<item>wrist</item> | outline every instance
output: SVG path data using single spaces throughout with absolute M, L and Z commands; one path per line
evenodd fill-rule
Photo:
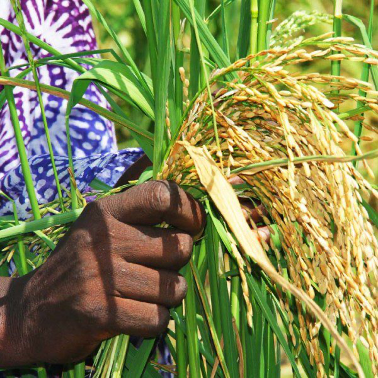
M 23 331 L 23 323 L 22 319 L 25 314 L 23 309 L 27 277 L 18 278 L 0 277 L 0 368 L 14 367 L 18 367 L 32 364 L 33 362 L 26 350 L 27 341 Z

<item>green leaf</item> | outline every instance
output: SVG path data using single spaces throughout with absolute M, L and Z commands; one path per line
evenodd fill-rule
M 357 340 L 357 347 L 358 353 L 360 357 L 360 362 L 362 369 L 363 370 L 365 374 L 365 378 L 374 378 L 374 376 L 372 366 L 372 362 L 369 356 L 369 352 L 367 348 L 362 344 L 361 340 Z
M 231 252 L 232 250 L 231 245 L 226 229 L 220 220 L 215 216 L 212 208 L 208 199 L 206 199 L 205 204 L 207 210 L 216 229 L 218 234 L 220 237 L 227 250 L 227 251 Z
M 246 277 L 248 286 L 261 309 L 263 313 L 269 324 L 273 330 L 278 340 L 285 352 L 290 362 L 294 372 L 297 377 L 301 377 L 299 370 L 294 357 L 282 332 L 279 325 L 272 312 L 268 304 L 262 295 L 261 291 L 254 277 L 246 272 Z
M 372 50 L 372 46 L 365 26 L 363 22 L 358 18 L 350 15 L 344 14 L 343 15 L 343 19 L 359 28 L 364 45 Z M 371 65 L 370 68 L 375 88 L 378 90 L 378 67 L 374 65 Z
M 362 202 L 362 204 L 365 208 L 369 216 L 370 221 L 377 227 L 378 227 L 378 212 L 367 202 L 363 199 Z
M 191 270 L 187 269 L 185 278 L 187 282 L 188 288 L 187 295 L 185 301 L 186 330 L 187 336 L 187 340 L 189 367 L 189 373 L 191 377 L 200 377 L 200 358 L 198 340 L 198 332 L 196 318 L 196 314 L 195 289 L 193 275 Z
M 195 18 L 198 30 L 199 36 L 202 42 L 212 58 L 219 68 L 227 67 L 231 65 L 231 63 L 222 49 L 216 41 L 209 30 L 207 26 L 196 10 L 195 11 Z M 193 25 L 193 20 L 190 7 L 187 0 L 174 0 L 180 8 L 189 22 Z M 226 75 L 228 80 L 238 79 L 237 73 L 233 72 Z
M 140 21 L 141 23 L 141 25 L 146 35 L 146 20 L 144 12 L 139 0 L 133 0 L 134 5 Z
M 144 89 L 144 90 L 148 91 L 149 89 L 147 84 L 144 80 L 142 75 L 140 71 L 137 67 L 134 61 L 122 42 L 119 39 L 117 35 L 112 28 L 101 14 L 96 8 L 90 0 L 82 0 L 87 6 L 89 10 L 93 13 L 99 22 L 102 25 L 112 38 L 120 50 L 122 54 L 125 59 L 126 63 L 130 65 L 133 72 L 140 82 Z
M 166 105 L 168 97 L 168 85 L 171 59 L 170 58 L 170 5 L 169 1 L 161 1 L 159 9 L 159 26 L 157 32 L 157 70 L 156 75 L 153 79 L 155 98 L 155 118 L 154 141 L 153 175 L 155 179 L 160 171 L 162 166 L 167 145 L 167 129 L 165 121 L 166 115 Z
M 127 357 L 126 362 L 126 366 L 129 370 L 127 377 L 140 378 L 148 365 L 148 359 L 151 353 L 155 343 L 155 338 L 152 339 L 144 339 L 142 344 L 137 351 L 134 356 L 132 365 Z
M 141 184 L 151 179 L 152 179 L 153 176 L 152 171 L 152 167 L 147 167 L 140 176 L 138 180 L 137 185 Z
M 206 245 L 206 252 L 208 264 L 208 274 L 212 305 L 212 314 L 214 321 L 215 329 L 219 338 L 221 337 L 221 319 L 220 312 L 221 310 L 219 294 L 219 281 L 218 277 L 219 265 L 218 259 L 219 247 L 219 237 L 217 232 L 213 221 L 211 217 L 208 217 L 207 222 L 206 228 L 204 233 L 204 237 Z
M 240 21 L 239 26 L 239 31 L 237 43 L 237 59 L 239 59 L 247 56 L 249 52 L 250 38 L 251 21 L 251 17 L 250 6 L 251 8 L 250 0 L 242 0 L 241 3 Z
M 134 367 L 141 365 L 140 357 L 143 357 L 144 353 L 140 354 L 143 347 L 146 341 L 151 341 L 145 339 L 142 345 L 139 349 L 136 349 L 131 343 L 129 344 L 125 364 L 125 368 L 123 372 L 122 377 L 126 378 L 133 377 L 130 373 Z M 144 371 L 142 369 L 143 378 L 161 378 L 161 376 L 149 363 L 143 367 Z M 147 357 L 148 359 L 148 354 Z
M 80 101 L 91 82 L 99 83 L 107 87 L 109 86 L 125 94 L 131 101 L 134 104 L 153 120 L 154 118 L 153 108 L 154 104 L 151 94 L 144 89 L 129 67 L 119 63 L 106 60 L 101 62 L 90 70 L 86 72 L 76 79 L 73 84 L 69 104 L 67 107 L 67 112 L 70 112 L 75 105 Z

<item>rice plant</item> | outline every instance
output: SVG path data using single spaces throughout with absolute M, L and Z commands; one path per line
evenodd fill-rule
M 367 176 L 375 175 L 367 160 L 378 158 L 378 150 L 363 152 L 360 146 L 363 127 L 376 134 L 376 127 L 368 118 L 378 113 L 378 52 L 372 48 L 373 0 L 368 27 L 352 15 L 343 14 L 341 1 L 336 1 L 334 15 L 298 12 L 273 28 L 276 0 L 241 0 L 239 35 L 228 29 L 227 11 L 237 0 L 221 0 L 216 8 L 209 10 L 206 1 L 183 0 L 133 1 L 148 42 L 150 77 L 139 69 L 115 33 L 90 0 L 84 0 L 96 19 L 115 41 L 121 56 L 113 52 L 114 60 L 64 56 L 23 29 L 22 13 L 17 26 L 0 19 L 0 24 L 23 37 L 26 45 L 32 43 L 47 51 L 52 57 L 41 61 L 30 59 L 27 68 L 17 77 L 11 77 L 0 53 L 0 84 L 5 86 L 0 101 L 15 109 L 11 86 L 19 86 L 69 99 L 66 116 L 67 136 L 69 141 L 71 110 L 79 103 L 128 129 L 153 163 L 152 170 L 146 170 L 132 186 L 153 179 L 172 179 L 204 204 L 207 216 L 205 233 L 194 243 L 192 259 L 182 272 L 188 282 L 188 293 L 183 305 L 171 310 L 172 323 L 163 337 L 174 361 L 170 366 L 158 364 L 154 339 L 145 339 L 137 349 L 124 334 L 103 342 L 90 364 L 67 367 L 67 376 L 82 377 L 88 374 L 98 377 L 154 377 L 166 372 L 182 377 L 281 377 L 283 361 L 289 361 L 293 376 L 373 377 L 378 375 L 378 316 L 377 309 L 378 247 L 375 234 L 378 216 L 368 200 L 378 196 L 376 189 L 358 169 L 362 166 Z M 14 208 L 14 219 L 4 219 L 1 224 L 0 241 L 3 245 L 1 261 L 4 266 L 19 254 L 16 274 L 23 274 L 44 263 L 51 251 L 85 207 L 87 197 L 99 198 L 117 193 L 125 188 L 105 188 L 98 180 L 93 182 L 93 192 L 81 193 L 77 191 L 71 151 L 67 152 L 71 162 L 71 191 L 48 204 L 37 205 L 20 136 L 18 142 L 25 180 L 28 186 L 34 217 L 21 223 Z M 46 64 L 63 65 L 81 73 L 69 92 L 39 83 L 35 67 Z M 126 102 L 155 125 L 152 133 L 146 131 L 127 116 L 113 99 Z M 112 106 L 110 111 L 82 98 L 86 88 L 93 82 L 101 88 Z M 262 220 L 257 225 L 251 216 L 245 218 L 237 197 L 256 205 Z M 326 34 L 304 37 L 301 30 L 319 22 L 323 22 L 334 30 Z M 341 75 L 341 67 L 352 63 L 361 65 L 361 79 Z M 354 25 L 364 44 L 342 35 L 342 22 Z M 311 72 L 311 65 L 318 61 L 329 62 L 328 72 Z M 217 42 L 209 26 L 218 16 L 221 33 Z M 262 224 L 269 228 L 271 236 L 267 243 L 256 231 Z M 341 148 L 340 142 L 350 141 L 351 152 Z M 239 46 L 235 55 L 230 53 L 230 42 Z M 12 112 L 12 121 L 17 132 L 17 114 Z M 34 82 L 22 78 L 31 70 Z M 40 377 L 47 373 L 40 367 L 36 369 Z

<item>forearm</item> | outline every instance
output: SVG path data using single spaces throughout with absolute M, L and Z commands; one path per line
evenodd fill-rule
M 17 308 L 20 303 L 20 293 L 21 281 L 18 279 L 14 279 L 6 277 L 0 277 L 0 368 L 18 367 L 27 365 L 32 363 L 24 353 L 23 343 L 26 341 L 21 337 L 19 319 L 22 314 L 19 314 Z

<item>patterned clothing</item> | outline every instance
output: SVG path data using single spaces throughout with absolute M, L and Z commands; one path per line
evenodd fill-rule
M 93 178 L 100 174 L 109 185 L 113 185 L 125 169 L 142 154 L 141 149 L 132 149 L 118 153 L 117 149 L 113 124 L 81 105 L 76 105 L 70 116 L 70 132 L 72 149 L 75 160 L 75 172 L 80 190 L 85 190 Z M 89 11 L 80 0 L 21 0 L 22 7 L 27 31 L 49 44 L 63 54 L 97 49 Z M 21 128 L 39 201 L 44 203 L 52 200 L 57 196 L 39 104 L 36 92 L 23 88 L 15 87 L 14 92 Z M 20 163 L 8 106 L 4 105 L 0 111 L 0 189 L 16 200 L 20 218 L 25 218 L 30 209 L 21 171 Z M 67 149 L 65 126 L 65 114 L 67 101 L 52 95 L 43 93 L 43 100 L 54 153 L 62 186 L 69 188 Z M 23 64 L 28 61 L 21 37 L 0 26 L 0 35 L 7 67 Z M 48 65 L 38 68 L 40 83 L 56 86 L 69 91 L 74 80 L 80 75 L 73 70 L 57 66 Z M 0 16 L 15 25 L 17 22 L 9 0 L 0 0 Z M 84 97 L 102 106 L 108 105 L 95 86 L 91 84 Z M 31 45 L 32 54 L 36 60 L 50 55 L 37 45 Z M 0 216 L 9 213 L 11 209 L 10 203 L 0 197 Z M 15 69 L 10 71 L 11 76 L 16 76 L 23 69 Z M 24 79 L 34 80 L 30 72 Z

